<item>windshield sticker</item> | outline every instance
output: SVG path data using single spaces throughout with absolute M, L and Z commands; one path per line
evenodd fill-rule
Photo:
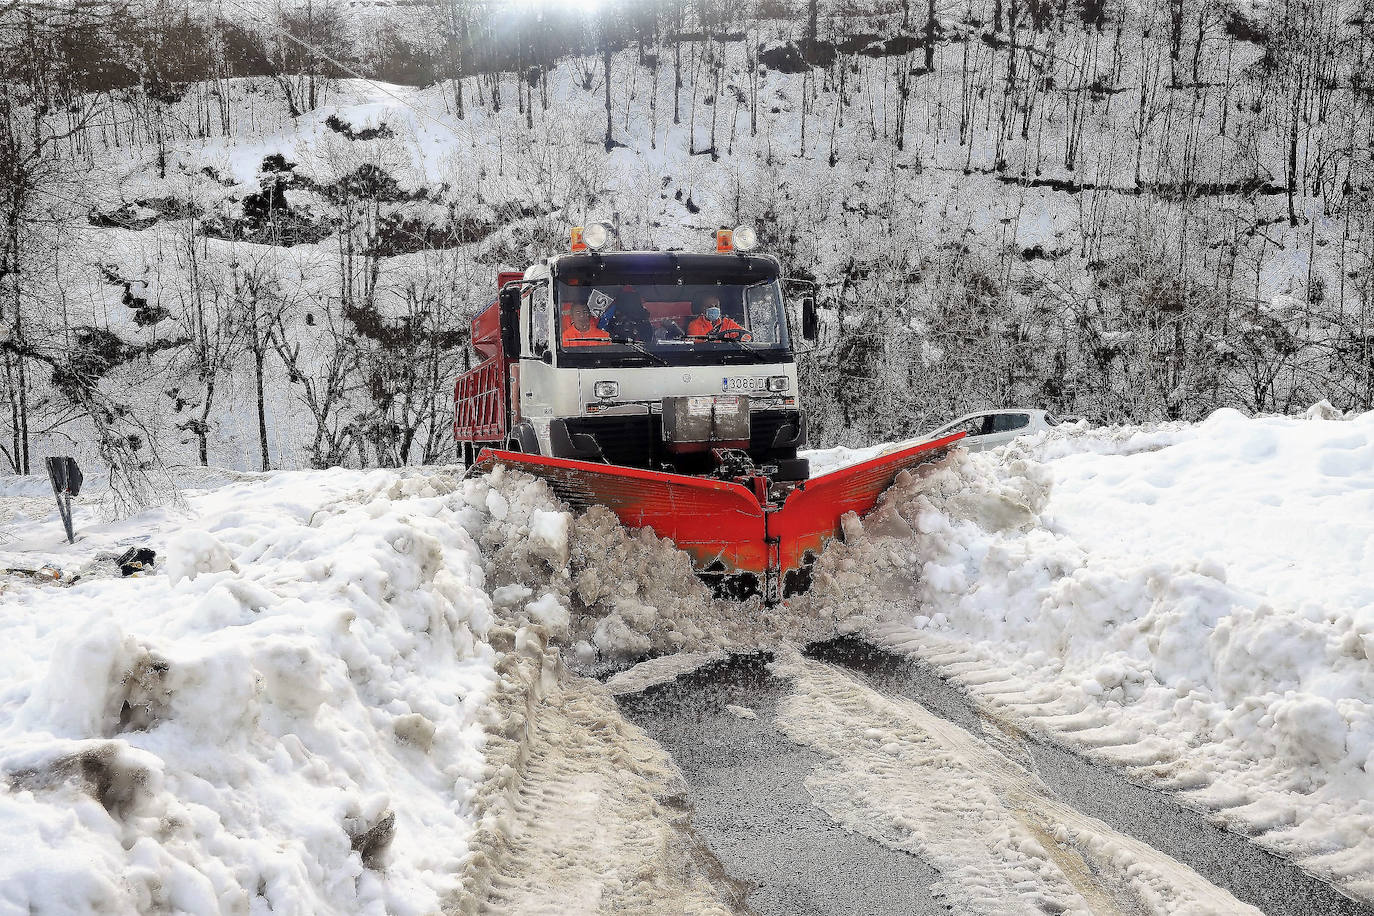
M 608 294 L 600 290 L 594 290 L 590 295 L 588 299 L 588 306 L 592 315 L 599 318 L 604 312 L 606 308 L 612 304 L 613 298 Z

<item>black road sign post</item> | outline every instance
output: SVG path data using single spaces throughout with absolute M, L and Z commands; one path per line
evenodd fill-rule
M 71 498 L 79 494 L 83 480 L 83 476 L 74 459 L 70 457 L 46 457 L 46 465 L 69 543 L 74 543 L 74 532 L 72 519 Z

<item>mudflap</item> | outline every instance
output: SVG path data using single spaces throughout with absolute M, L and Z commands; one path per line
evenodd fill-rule
M 767 536 L 776 549 L 775 585 L 769 596 L 773 602 L 806 591 L 810 586 L 813 565 L 827 542 L 841 533 L 841 520 L 845 513 L 852 511 L 861 516 L 870 512 L 901 471 L 941 458 L 954 443 L 964 436 L 960 433 L 908 446 L 809 480 L 790 493 L 781 507 L 766 515 Z
M 480 471 L 488 471 L 498 463 L 546 480 L 557 497 L 579 512 L 596 503 L 611 509 L 628 529 L 651 528 L 657 536 L 667 538 L 692 557 L 696 570 L 720 597 L 743 598 L 760 591 L 768 579 L 769 559 L 765 535 L 765 511 L 750 488 L 732 482 L 591 462 L 485 449 L 474 466 Z

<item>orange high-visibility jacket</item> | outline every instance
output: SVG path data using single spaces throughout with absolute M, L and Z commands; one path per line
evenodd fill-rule
M 577 329 L 569 316 L 564 316 L 562 323 L 561 338 L 564 347 L 596 345 L 608 343 L 610 336 L 607 332 L 599 328 L 595 318 L 591 318 L 587 330 L 583 331 Z
M 689 324 L 687 332 L 689 336 L 704 336 L 713 332 L 737 330 L 744 331 L 743 327 L 732 319 L 724 316 L 714 325 L 704 316 L 697 316 Z M 743 337 L 748 338 L 747 334 Z

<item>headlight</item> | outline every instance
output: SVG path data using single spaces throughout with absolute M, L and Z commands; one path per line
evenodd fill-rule
M 593 392 L 596 398 L 603 400 L 614 398 L 618 396 L 619 385 L 617 381 L 597 381 L 593 387 Z
M 754 249 L 757 245 L 757 236 L 755 230 L 751 227 L 742 225 L 733 229 L 733 244 L 735 249 L 739 251 L 749 251 Z
M 605 247 L 610 238 L 610 226 L 604 222 L 594 222 L 585 226 L 583 230 L 582 239 L 591 250 L 599 250 Z
M 789 386 L 789 380 L 787 376 L 773 376 L 768 379 L 768 390 L 771 392 L 784 392 L 788 390 Z

